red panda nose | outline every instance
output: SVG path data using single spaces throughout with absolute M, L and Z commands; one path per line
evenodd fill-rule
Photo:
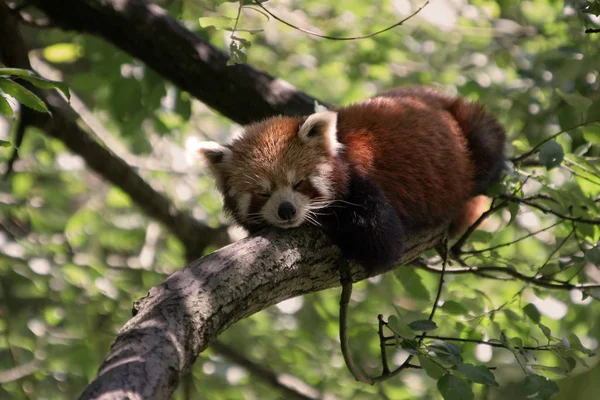
M 296 214 L 296 210 L 293 204 L 289 202 L 284 202 L 279 205 L 278 212 L 279 217 L 284 220 L 288 221 L 292 219 L 295 215 Z

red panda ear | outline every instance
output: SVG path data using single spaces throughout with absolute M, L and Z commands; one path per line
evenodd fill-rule
M 204 164 L 208 167 L 210 172 L 217 180 L 219 183 L 223 178 L 223 172 L 227 165 L 232 154 L 231 148 L 219 144 L 215 142 L 200 142 L 197 146 L 197 152 Z
M 341 145 L 337 139 L 337 112 L 325 111 L 310 115 L 300 127 L 298 133 L 298 137 L 305 143 L 310 145 L 323 146 L 328 154 L 335 156 L 337 153 Z

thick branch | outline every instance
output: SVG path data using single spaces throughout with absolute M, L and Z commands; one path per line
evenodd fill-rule
M 229 118 L 243 124 L 278 114 L 311 114 L 314 110 L 314 99 L 296 89 L 285 81 L 273 77 L 247 64 L 226 67 L 227 55 L 187 29 L 174 19 L 168 16 L 165 10 L 148 1 L 128 0 L 33 0 L 37 7 L 46 13 L 55 24 L 65 29 L 70 29 L 99 36 L 144 62 L 164 77 Z
M 136 302 L 134 307 L 136 314 L 122 329 L 112 346 L 110 353 L 101 367 L 98 375 L 82 396 L 83 399 L 98 399 L 121 398 L 127 395 L 131 399 L 165 399 L 175 390 L 181 377 L 190 367 L 200 352 L 212 343 L 220 333 L 235 322 L 288 298 L 341 285 L 336 265 L 341 261 L 339 250 L 330 244 L 320 231 L 309 227 L 287 231 L 268 231 L 235 243 L 194 262 L 171 276 L 161 285 L 151 289 L 148 296 Z M 400 261 L 403 265 L 439 243 L 443 236 L 445 226 L 410 237 L 406 253 Z M 351 265 L 351 272 L 353 281 L 368 278 L 368 273 L 358 265 Z

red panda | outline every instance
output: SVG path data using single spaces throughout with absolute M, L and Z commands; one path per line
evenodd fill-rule
M 209 142 L 200 143 L 199 149 L 224 198 L 224 209 L 241 225 L 251 232 L 270 226 L 287 229 L 307 223 L 322 227 L 347 258 L 358 261 L 368 268 L 386 267 L 401 257 L 407 232 L 451 220 L 454 233 L 462 232 L 480 216 L 480 198 L 490 183 L 498 178 L 503 170 L 505 133 L 500 124 L 478 104 L 445 95 L 431 88 L 415 87 L 397 89 L 346 107 L 316 113 L 306 117 L 275 117 L 246 126 L 242 135 L 225 145 Z

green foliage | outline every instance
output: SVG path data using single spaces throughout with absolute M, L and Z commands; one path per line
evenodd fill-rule
M 12 116 L 13 112 L 8 100 L 8 96 L 12 97 L 20 103 L 36 111 L 49 113 L 48 109 L 41 99 L 25 87 L 15 81 L 16 78 L 28 82 L 37 88 L 48 89 L 60 89 L 68 99 L 70 96 L 68 85 L 65 83 L 46 79 L 37 75 L 31 71 L 14 68 L 0 68 L 0 113 L 8 116 Z
M 410 354 L 417 366 L 373 387 L 355 382 L 342 362 L 338 339 L 338 289 L 305 296 L 271 308 L 233 325 L 220 337 L 250 359 L 279 373 L 293 375 L 323 393 L 343 399 L 457 399 L 556 398 L 575 399 L 586 388 L 568 384 L 582 372 L 599 381 L 596 352 L 600 335 L 598 289 L 564 290 L 547 285 L 596 285 L 600 253 L 600 225 L 592 223 L 600 214 L 600 109 L 598 36 L 583 34 L 583 27 L 597 27 L 598 2 L 572 2 L 571 8 L 586 7 L 582 12 L 564 12 L 564 1 L 513 1 L 431 2 L 414 21 L 369 39 L 342 42 L 316 39 L 254 11 L 248 1 L 183 1 L 167 3 L 170 13 L 201 36 L 231 53 L 230 63 L 245 62 L 285 80 L 328 104 L 343 105 L 398 86 L 425 84 L 481 102 L 507 127 L 510 158 L 532 152 L 524 160 L 513 159 L 503 181 L 490 191 L 495 207 L 506 201 L 467 241 L 460 256 L 467 266 L 507 268 L 502 272 L 480 269 L 478 273 L 448 273 L 434 320 L 427 320 L 439 281 L 440 258 L 434 253 L 423 255 L 428 264 L 397 269 L 393 273 L 356 284 L 350 307 L 350 344 L 362 367 L 372 376 L 382 373 L 377 314 L 390 315 L 385 328 L 390 369 Z M 0 386 L 0 398 L 76 398 L 100 364 L 120 326 L 130 317 L 132 302 L 185 263 L 184 248 L 168 231 L 154 223 L 127 195 L 102 181 L 57 141 L 30 127 L 21 148 L 17 172 L 0 186 L 0 372 L 35 361 L 36 371 Z M 29 108 L 46 109 L 23 85 L 76 92 L 101 130 L 103 141 L 137 169 L 142 177 L 213 227 L 223 222 L 213 182 L 185 159 L 187 140 L 199 136 L 223 141 L 232 135 L 231 123 L 168 82 L 146 65 L 97 38 L 54 29 L 28 32 L 35 55 L 63 74 L 60 84 L 27 71 L 0 69 L 0 112 L 12 123 L 9 95 Z M 299 27 L 334 36 L 360 36 L 394 24 L 416 9 L 407 2 L 349 0 L 341 3 L 311 0 L 291 5 L 267 1 L 263 6 Z M 211 350 L 200 355 L 192 371 L 194 389 L 208 399 L 281 398 L 280 392 Z M 5 161 L 12 149 L 5 123 L 0 125 L 0 160 Z M 526 199 L 543 210 L 514 200 Z M 455 259 L 449 269 L 461 268 Z

